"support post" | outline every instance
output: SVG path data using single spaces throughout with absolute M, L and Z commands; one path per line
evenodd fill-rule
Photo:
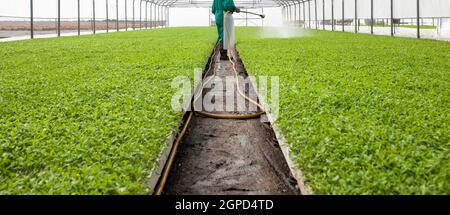
M 323 2 L 322 9 L 323 10 L 322 13 L 323 11 L 322 16 L 323 21 L 322 26 L 324 31 L 325 29 L 325 0 L 323 0 L 322 4 Z
M 289 21 L 289 8 L 287 4 L 288 3 L 283 2 L 284 12 L 284 16 L 285 16 L 283 24 L 284 23 L 288 23 Z
M 288 20 L 290 23 L 292 20 L 291 6 L 288 2 L 287 8 L 288 6 L 288 17 L 289 15 Z
M 78 18 L 77 21 L 78 37 L 80 34 L 80 0 L 78 0 L 77 3 L 77 14 Z
M 318 23 L 317 8 L 317 0 L 314 0 L 315 10 L 315 28 L 317 31 L 318 27 Z
M 297 15 L 296 11 L 297 9 L 295 1 L 293 4 L 294 8 L 294 25 L 295 25 L 297 17 L 295 16 Z
M 417 38 L 421 38 L 420 31 L 420 0 L 417 0 Z
M 158 6 L 155 2 L 155 12 L 154 10 L 155 14 L 155 29 L 158 25 L 158 21 L 159 17 L 158 12 L 159 14 L 158 10 Z
M 310 4 L 311 0 L 309 0 L 308 3 L 308 18 L 309 20 L 308 21 L 309 29 L 311 29 L 311 13 L 310 15 L 311 9 Z
M 153 11 L 153 20 L 152 24 L 153 23 L 152 25 L 155 29 L 156 25 L 156 17 L 157 13 L 156 8 L 156 3 L 154 3 L 154 5 L 152 9 Z
M 306 28 L 306 13 L 305 4 L 303 0 L 302 4 L 303 12 L 303 27 Z
M 288 21 L 289 23 L 292 19 L 291 12 L 291 7 L 288 2 L 287 6 L 288 10 Z
M 373 0 L 371 0 L 371 28 L 370 26 L 371 30 L 371 34 L 375 33 L 373 32 L 374 28 L 374 13 L 373 4 Z
M 147 17 L 148 11 L 148 1 L 146 1 L 145 4 L 145 29 L 149 28 L 148 27 L 148 15 Z
M 155 27 L 156 29 L 159 25 L 159 7 L 156 3 L 155 5 Z
M 288 22 L 288 9 L 287 5 L 284 6 L 285 16 L 285 22 Z
M 332 0 L 332 30 L 333 32 L 335 27 L 334 24 L 335 24 L 334 21 L 334 0 Z
M 264 19 L 261 19 L 261 22 L 263 28 L 264 26 Z M 262 6 L 261 11 L 264 15 L 264 9 Z
M 108 6 L 108 0 L 106 0 L 106 29 L 107 27 L 106 31 L 109 32 L 109 21 Z
M 140 10 L 139 15 L 140 13 L 139 18 L 139 30 L 143 29 L 142 28 L 142 0 L 140 0 L 140 7 L 139 8 Z
M 344 25 L 345 17 L 345 8 L 344 10 L 345 6 L 344 4 L 345 0 L 342 0 L 342 31 L 345 32 L 345 23 Z
M 391 36 L 394 36 L 394 15 L 393 6 L 394 8 L 393 4 L 393 0 L 390 0 L 390 15 L 391 21 L 390 19 Z
M 128 30 L 128 26 L 127 11 L 127 0 L 125 0 L 125 28 L 126 32 Z
M 93 34 L 96 34 L 96 24 L 95 9 L 95 0 L 91 1 L 93 2 Z
M 297 1 L 298 5 L 298 23 L 299 27 L 302 19 L 301 16 L 302 18 L 301 11 L 301 2 L 299 1 Z
M 149 13 L 150 28 L 150 29 L 153 28 L 153 4 L 154 3 L 150 2 Z
M 286 22 L 289 23 L 290 21 L 290 10 L 289 3 L 285 3 L 286 18 Z
M 34 21 L 33 6 L 33 0 L 30 0 L 30 38 L 33 39 L 34 37 Z
M 358 18 L 357 7 L 358 3 L 357 5 L 357 0 L 355 0 L 355 33 L 358 33 Z
M 57 8 L 58 12 L 57 25 L 57 36 L 60 37 L 61 35 L 61 10 L 60 11 L 61 7 L 60 0 L 58 0 L 58 6 L 57 4 L 58 10 Z
M 133 23 L 132 21 L 133 25 L 132 29 L 135 30 L 135 0 L 133 0 L 132 12 L 133 14 Z

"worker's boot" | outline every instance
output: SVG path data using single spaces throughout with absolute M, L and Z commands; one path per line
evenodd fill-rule
M 220 52 L 220 56 L 221 54 L 220 59 L 223 60 L 228 60 L 229 59 L 227 54 L 227 50 L 221 49 Z

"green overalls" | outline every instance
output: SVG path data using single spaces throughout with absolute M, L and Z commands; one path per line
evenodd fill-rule
M 212 12 L 215 16 L 215 20 L 218 32 L 220 42 L 223 42 L 223 35 L 224 25 L 223 21 L 224 17 L 224 11 L 228 11 L 233 12 L 235 11 L 235 5 L 233 0 L 214 0 L 213 4 L 212 5 Z

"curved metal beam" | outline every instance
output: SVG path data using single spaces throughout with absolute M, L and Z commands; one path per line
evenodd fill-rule
M 170 0 L 163 6 L 165 6 L 164 8 L 166 20 L 165 18 L 165 26 L 168 26 L 169 24 L 169 15 L 170 17 L 169 12 L 171 11 L 169 11 L 170 9 L 169 8 L 178 0 Z

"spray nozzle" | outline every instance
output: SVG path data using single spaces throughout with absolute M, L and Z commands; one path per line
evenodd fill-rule
M 251 12 L 246 11 L 242 11 L 242 9 L 240 12 L 254 15 L 261 17 L 263 20 L 265 17 L 265 15 L 263 14 L 259 14 Z

